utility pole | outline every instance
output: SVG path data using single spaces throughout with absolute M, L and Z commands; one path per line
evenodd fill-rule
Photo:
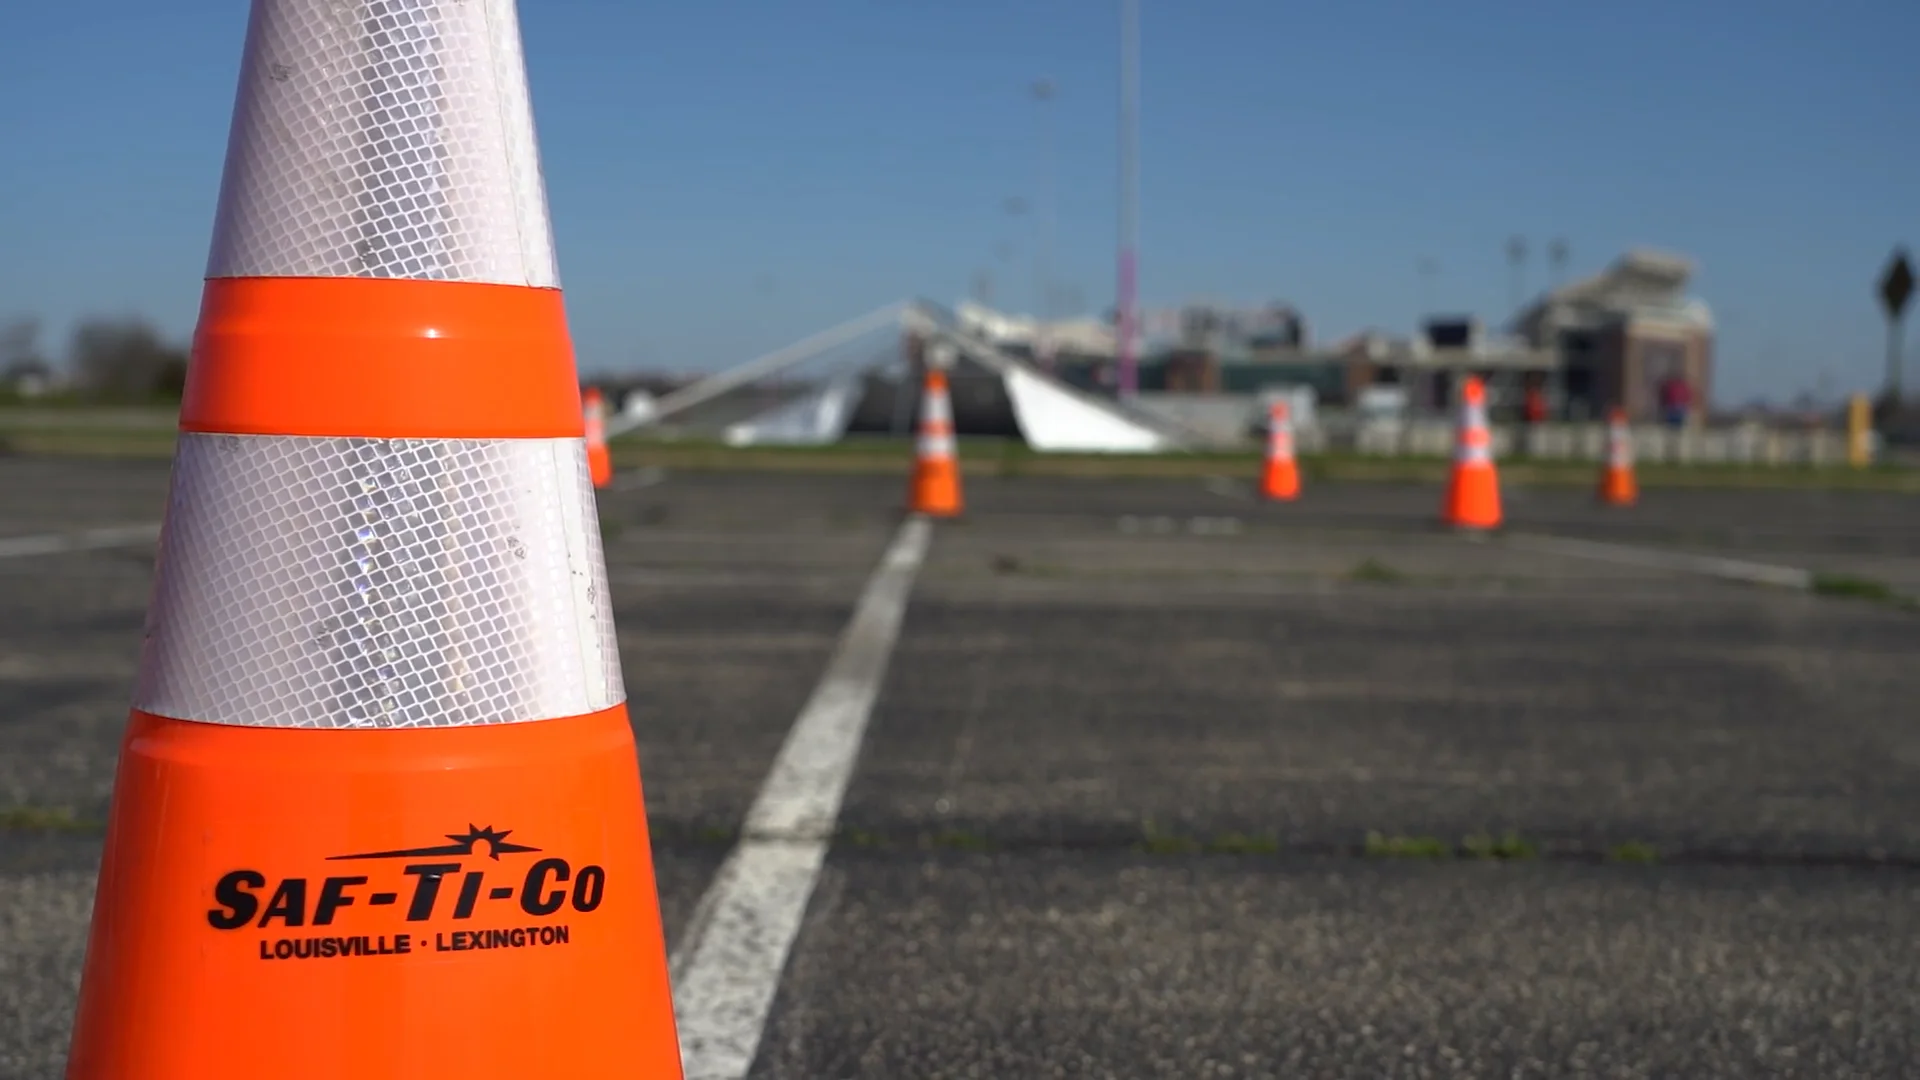
M 1116 328 L 1118 391 L 1123 400 L 1134 398 L 1138 388 L 1138 313 L 1137 306 L 1138 192 L 1139 0 L 1120 0 L 1119 219 L 1117 324 Z

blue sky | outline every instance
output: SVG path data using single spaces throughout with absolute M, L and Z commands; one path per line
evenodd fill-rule
M 1725 403 L 1825 386 L 1831 394 L 1878 384 L 1885 347 L 1871 284 L 1894 243 L 1920 243 L 1920 5 L 1907 0 L 1622 0 L 1604 5 L 1414 0 L 1305 4 L 1260 0 L 1144 0 L 1141 292 L 1151 307 L 1198 299 L 1295 302 L 1322 339 L 1370 326 L 1409 329 L 1425 300 L 1417 260 L 1436 259 L 1435 306 L 1504 318 L 1510 289 L 1501 245 L 1515 232 L 1532 239 L 1536 287 L 1548 238 L 1567 237 L 1575 274 L 1594 270 L 1631 244 L 1678 250 L 1698 260 L 1697 287 L 1720 317 L 1719 397 Z M 1039 175 L 1037 111 L 1024 89 L 1038 75 L 1058 82 L 1057 275 L 1093 309 L 1112 304 L 1115 228 L 1115 0 L 740 0 L 646 4 L 623 0 L 523 0 L 522 18 L 563 277 L 583 370 L 720 367 L 907 294 L 956 301 L 988 270 L 1001 307 L 1033 306 L 1033 219 L 1008 216 L 1005 199 L 1035 196 Z M 77 314 L 140 313 L 184 337 L 194 316 L 244 28 L 245 0 L 90 0 L 85 4 L 18 4 L 0 19 L 0 315 L 41 314 L 57 345 Z

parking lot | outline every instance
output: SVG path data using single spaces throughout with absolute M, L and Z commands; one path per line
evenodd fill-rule
M 933 526 L 820 870 L 759 1035 L 752 1076 L 1891 1076 L 1912 1068 L 1920 1008 L 1920 614 L 1872 599 L 1730 583 L 1700 574 L 1469 540 L 1436 528 L 1437 491 L 1380 484 L 1312 487 L 1296 505 L 1257 503 L 1243 479 L 1159 480 L 970 478 L 966 518 Z M 767 776 L 901 526 L 901 478 L 641 470 L 601 495 L 601 516 L 669 946 L 677 955 Z M 86 932 L 91 886 L 151 577 L 151 543 L 0 556 L 0 908 L 0 1077 L 59 1076 Z M 1909 496 L 1804 492 L 1649 492 L 1639 508 L 1599 509 L 1581 493 L 1514 490 L 1506 498 L 1513 532 L 1736 557 L 1920 590 L 1920 506 Z M 0 458 L 0 541 L 158 521 L 166 464 Z

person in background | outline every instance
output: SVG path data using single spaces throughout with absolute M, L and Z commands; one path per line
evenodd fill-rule
M 1691 388 L 1683 377 L 1676 374 L 1669 377 L 1662 382 L 1659 393 L 1663 419 L 1670 427 L 1677 428 L 1683 427 L 1686 423 L 1692 402 Z
M 1547 398 L 1540 377 L 1533 376 L 1528 379 L 1524 394 L 1522 413 L 1524 422 L 1529 425 L 1543 424 L 1548 418 Z

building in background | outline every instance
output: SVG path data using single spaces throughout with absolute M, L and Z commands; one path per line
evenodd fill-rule
M 1598 274 L 1550 291 L 1516 312 L 1506 333 L 1492 333 L 1473 315 L 1431 315 L 1411 338 L 1368 330 L 1323 346 L 1313 343 L 1303 314 L 1284 302 L 1249 308 L 1206 303 L 1143 312 L 1139 388 L 1146 394 L 1230 396 L 1309 387 L 1317 401 L 1334 408 L 1355 408 L 1364 401 L 1400 401 L 1410 413 L 1430 414 L 1448 411 L 1466 374 L 1486 380 L 1490 412 L 1496 420 L 1595 420 L 1617 403 L 1637 422 L 1659 419 L 1664 395 L 1681 382 L 1698 416 L 1712 393 L 1713 322 L 1706 304 L 1686 294 L 1693 267 L 1685 257 L 1633 250 Z M 1070 384 L 1101 392 L 1113 392 L 1116 337 L 1111 320 L 1081 319 L 1046 324 L 967 303 L 955 309 L 961 324 L 1015 355 L 1031 356 L 1036 333 L 1043 332 L 1054 348 L 1053 371 Z
M 1093 318 L 1068 319 L 1043 323 L 1030 316 L 1005 314 L 973 301 L 963 301 L 954 307 L 954 315 L 962 328 L 976 334 L 1004 350 L 1028 357 L 1034 356 L 1037 335 L 1042 331 L 1056 358 L 1069 357 L 1086 359 L 1115 357 L 1117 347 L 1117 332 L 1112 323 Z
M 1454 406 L 1456 392 L 1467 375 L 1479 375 L 1487 385 L 1489 414 L 1498 421 L 1517 417 L 1530 387 L 1550 387 L 1555 381 L 1559 358 L 1550 351 L 1531 348 L 1524 341 L 1490 335 L 1476 317 L 1446 315 L 1426 318 L 1418 335 L 1407 339 L 1369 330 L 1343 340 L 1328 351 L 1340 375 L 1338 401 L 1356 405 L 1370 390 L 1393 387 L 1409 412 L 1442 413 Z
M 1676 378 L 1686 385 L 1697 415 L 1710 399 L 1713 385 L 1714 324 L 1708 305 L 1687 293 L 1693 267 L 1685 257 L 1649 251 L 1631 251 L 1598 274 L 1551 291 L 1517 313 L 1512 330 L 1533 349 L 1555 355 L 1563 414 L 1573 419 L 1598 417 L 1617 403 L 1637 422 L 1659 417 L 1663 387 Z

